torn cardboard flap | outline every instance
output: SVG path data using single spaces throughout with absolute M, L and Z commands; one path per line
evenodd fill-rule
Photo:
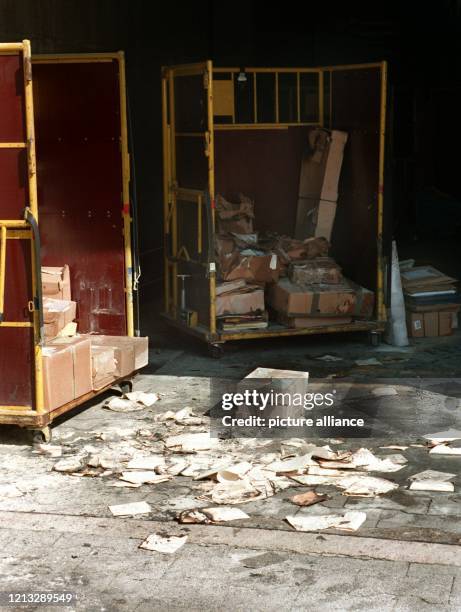
M 41 271 L 42 289 L 44 296 L 51 298 L 63 300 L 71 300 L 70 274 L 69 265 L 65 265 L 62 267 L 56 267 L 42 266 Z

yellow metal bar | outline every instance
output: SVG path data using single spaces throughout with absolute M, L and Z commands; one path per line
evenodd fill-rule
M 257 79 L 256 72 L 253 72 L 253 103 L 254 109 L 253 107 L 254 115 L 254 122 L 258 124 L 258 117 L 257 96 Z
M 246 72 L 269 73 L 278 71 L 284 73 L 288 72 L 295 73 L 299 72 L 302 73 L 309 73 L 318 72 L 322 70 L 349 70 L 365 68 L 380 68 L 382 64 L 379 62 L 373 62 L 371 63 L 337 65 L 333 65 L 312 67 L 251 67 L 244 67 Z M 240 67 L 231 67 L 227 68 L 219 67 L 214 67 L 213 71 L 216 73 L 238 73 L 243 69 Z
M 383 61 L 381 65 L 381 83 L 380 106 L 380 129 L 379 152 L 379 173 L 378 196 L 378 219 L 377 223 L 378 245 L 377 289 L 377 313 L 378 319 L 382 321 L 386 320 L 386 311 L 384 301 L 384 270 L 382 244 L 384 213 L 384 179 L 385 157 L 386 110 L 387 98 L 387 62 Z
M 23 51 L 23 43 L 0 43 L 0 53 L 19 52 Z
M 215 224 L 215 208 L 214 204 L 215 198 L 215 179 L 214 156 L 214 124 L 213 101 L 213 66 L 211 61 L 207 61 L 208 85 L 207 97 L 208 125 L 209 139 L 207 151 L 208 157 L 208 175 L 209 191 L 211 207 L 212 232 L 214 240 Z M 209 322 L 210 332 L 212 335 L 216 333 L 216 265 L 214 260 L 209 262 L 209 267 L 208 271 L 209 277 L 210 307 L 210 317 Z
M 202 138 L 204 137 L 206 133 L 204 132 L 176 132 L 176 137 L 198 137 Z
M 176 142 L 175 99 L 175 74 L 171 68 L 168 72 L 169 80 L 169 110 L 170 128 L 169 132 L 170 154 L 170 189 L 176 186 Z M 177 257 L 178 243 L 177 212 L 176 201 L 176 195 L 171 191 L 170 209 L 171 223 L 171 248 L 173 257 Z M 178 285 L 177 274 L 178 268 L 175 262 L 172 267 L 172 315 L 176 316 L 178 304 Z
M 205 194 L 205 192 L 200 190 L 179 187 L 174 189 L 175 192 L 180 200 L 191 201 L 196 201 L 199 197 L 203 197 Z
M 29 177 L 29 207 L 35 219 L 38 223 L 37 186 L 35 144 L 34 111 L 31 56 L 30 40 L 23 40 L 23 65 L 25 98 L 25 109 L 28 163 Z
M 0 149 L 10 149 L 10 148 L 14 149 L 21 148 L 25 148 L 27 147 L 27 143 L 19 142 L 0 142 Z
M 197 249 L 199 254 L 203 253 L 202 252 L 203 241 L 202 218 L 202 204 L 203 202 L 201 194 L 197 201 L 197 223 L 198 227 L 197 230 L 198 238 L 198 242 Z
M 185 76 L 202 75 L 204 71 L 204 65 L 203 61 L 198 63 L 186 64 L 170 66 L 165 68 L 171 73 L 175 76 Z
M 296 72 L 296 84 L 297 104 L 297 120 L 299 124 L 301 121 L 301 112 L 300 91 L 300 71 Z
M 290 128 L 288 127 L 314 126 L 318 126 L 319 122 L 302 122 L 278 123 L 238 124 L 215 124 L 215 131 L 249 130 L 282 130 Z
M 4 311 L 4 297 L 5 285 L 6 263 L 6 252 L 7 232 L 7 228 L 3 225 L 0 230 L 0 323 L 3 319 Z
M 26 239 L 31 240 L 32 236 L 30 231 L 23 230 L 7 229 L 7 239 L 17 239 L 22 240 Z
M 168 263 L 168 252 L 169 220 L 169 207 L 170 173 L 170 149 L 169 136 L 168 113 L 168 80 L 167 71 L 162 71 L 162 135 L 163 157 L 163 215 L 164 237 L 164 308 L 166 313 L 170 313 L 170 271 Z
M 275 113 L 276 123 L 279 123 L 279 74 L 277 71 L 275 74 Z
M 30 227 L 26 221 L 22 220 L 0 220 L 0 226 L 4 226 L 8 228 L 9 229 L 26 229 Z
M 34 117 L 34 105 L 30 40 L 23 40 L 23 65 L 25 100 L 25 114 L 27 145 L 29 210 L 38 224 L 39 220 L 37 194 L 37 184 Z M 35 309 L 33 313 L 34 346 L 35 394 L 35 409 L 38 414 L 45 413 L 42 351 L 42 331 L 40 327 L 40 312 Z M 32 290 L 33 297 L 38 295 L 37 280 L 37 270 L 40 265 L 40 261 L 36 261 L 36 250 L 33 238 L 31 244 Z
M 319 115 L 319 123 L 321 127 L 324 127 L 324 72 L 320 71 L 318 75 L 318 97 L 319 107 L 318 111 Z
M 127 325 L 127 336 L 134 336 L 133 290 L 133 271 L 131 229 L 130 194 L 130 161 L 128 147 L 126 88 L 125 59 L 123 51 L 119 51 L 117 55 L 119 67 L 119 85 L 120 107 L 120 132 L 122 171 L 122 178 L 123 182 L 122 189 L 124 244 L 125 272 L 125 290 Z
M 235 103 L 235 74 L 233 71 L 231 75 L 232 85 L 233 98 L 232 115 L 232 123 L 235 124 L 236 122 Z
M 31 328 L 35 326 L 32 322 L 14 322 L 6 321 L 0 323 L 0 327 L 17 328 Z
M 33 411 L 31 406 L 25 405 L 7 406 L 1 405 L 0 408 L 0 413 L 4 411 L 21 411 L 21 415 L 23 410 L 24 411 L 29 411 L 34 414 L 36 413 Z
M 71 54 L 40 54 L 34 55 L 32 62 L 37 64 L 46 63 L 77 63 L 100 62 L 108 62 L 119 59 L 119 55 L 118 52 L 106 52 L 102 53 L 93 53 Z

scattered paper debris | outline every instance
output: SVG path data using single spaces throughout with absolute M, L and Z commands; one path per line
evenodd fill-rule
M 320 360 L 328 362 L 332 362 L 343 361 L 343 358 L 332 355 L 327 354 L 319 357 L 314 358 L 317 360 Z
M 382 362 L 381 362 L 377 359 L 373 357 L 371 358 L 363 359 L 359 359 L 355 361 L 355 364 L 359 366 L 377 366 L 382 365 Z
M 25 493 L 19 489 L 16 485 L 12 484 L 0 484 L 0 499 L 16 498 L 24 495 Z
M 413 481 L 409 488 L 410 490 L 425 491 L 448 492 L 454 492 L 454 483 L 450 482 L 435 480 L 424 480 L 420 481 Z
M 173 448 L 178 447 L 185 452 L 191 452 L 210 449 L 217 445 L 218 441 L 217 439 L 211 437 L 207 431 L 203 433 L 181 434 L 166 438 L 165 442 L 166 448 Z
M 385 479 L 367 476 L 352 475 L 344 478 L 338 481 L 337 486 L 343 489 L 343 495 L 361 497 L 375 497 L 375 496 L 387 493 L 398 488 L 398 484 Z
M 298 531 L 314 531 L 327 529 L 331 528 L 348 531 L 356 531 L 363 523 L 366 519 L 366 513 L 358 511 L 351 511 L 341 515 L 306 516 L 287 516 L 285 520 Z
M 218 482 L 223 482 L 236 481 L 242 479 L 243 477 L 252 467 L 251 463 L 247 462 L 240 462 L 242 463 L 232 465 L 223 469 L 219 470 L 216 474 L 216 478 Z
M 163 536 L 159 534 L 151 534 L 140 544 L 139 548 L 151 551 L 170 554 L 174 553 L 182 547 L 186 542 L 188 538 L 187 536 Z
M 461 430 L 450 429 L 449 430 L 437 432 L 435 433 L 422 436 L 429 441 L 434 444 L 441 444 L 446 442 L 450 442 L 461 439 Z
M 154 393 L 148 393 L 140 391 L 131 391 L 133 392 L 126 393 L 125 396 L 127 399 L 133 402 L 139 403 L 146 407 L 150 407 L 156 403 L 160 398 L 158 394 Z
M 109 409 L 112 411 L 117 412 L 121 412 L 125 413 L 139 411 L 144 409 L 146 407 L 144 405 L 130 400 L 118 397 L 112 397 L 103 407 Z
M 457 476 L 456 474 L 443 472 L 429 469 L 411 476 L 410 475 L 409 480 L 416 481 L 438 480 L 441 481 L 450 481 L 456 478 Z
M 53 458 L 57 458 L 62 456 L 63 451 L 61 446 L 54 445 L 41 443 L 34 446 L 34 450 L 31 452 L 35 453 L 47 455 Z
M 128 471 L 122 472 L 120 479 L 127 482 L 137 484 L 156 484 L 168 481 L 173 477 L 170 475 L 159 475 L 152 471 L 132 470 L 134 471 Z
M 296 505 L 301 506 L 309 506 L 324 501 L 328 499 L 327 495 L 323 495 L 319 494 L 314 491 L 310 491 L 295 495 L 289 500 Z
M 199 511 L 204 514 L 211 519 L 212 522 L 224 522 L 236 520 L 246 519 L 251 518 L 245 512 L 238 508 L 229 507 L 223 506 L 224 507 L 209 508 L 205 508 Z
M 383 449 L 406 451 L 409 447 L 408 446 L 398 445 L 389 445 L 385 446 L 381 446 L 378 448 Z
M 274 462 L 266 466 L 268 470 L 271 470 L 277 473 L 288 473 L 303 470 L 309 466 L 316 465 L 318 464 L 312 459 L 312 453 L 307 454 L 277 461 Z
M 108 485 L 109 487 L 122 488 L 138 488 L 142 486 L 141 483 L 135 483 L 123 481 L 119 480 L 121 481 L 109 482 Z
M 53 469 L 58 472 L 67 473 L 72 473 L 80 471 L 86 463 L 82 457 L 74 456 L 72 457 L 68 457 L 60 460 L 54 464 Z
M 153 470 L 160 466 L 165 466 L 165 460 L 163 456 L 157 455 L 152 455 L 148 456 L 141 456 L 135 457 L 128 462 L 127 468 L 131 470 Z
M 452 447 L 446 444 L 438 444 L 429 450 L 429 454 L 450 455 L 461 456 L 461 447 Z
M 147 502 L 143 501 L 144 502 L 135 502 L 123 504 L 109 506 L 109 509 L 114 516 L 132 516 L 142 514 L 147 514 L 151 512 L 151 506 Z
M 243 503 L 258 499 L 264 498 L 269 496 L 269 491 L 265 491 L 262 493 L 247 480 L 241 480 L 231 483 L 219 483 L 212 489 L 210 498 L 212 502 L 222 505 L 230 504 L 231 505 Z M 273 495 L 273 490 L 270 491 Z
M 179 523 L 184 524 L 201 524 L 210 522 L 208 516 L 199 510 L 185 510 L 179 514 L 178 519 Z

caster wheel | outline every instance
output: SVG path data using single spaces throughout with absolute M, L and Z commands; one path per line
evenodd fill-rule
M 120 391 L 124 394 L 132 392 L 133 388 L 133 382 L 130 380 L 126 381 L 122 381 L 119 385 Z
M 209 354 L 212 358 L 217 359 L 219 359 L 223 357 L 224 353 L 224 348 L 223 344 L 213 344 L 209 345 Z
M 39 430 L 35 430 L 33 434 L 33 444 L 38 444 L 47 443 L 51 442 L 52 438 L 52 435 L 51 428 L 48 426 L 45 427 Z
M 381 336 L 380 332 L 372 331 L 370 332 L 369 333 L 369 341 L 371 345 L 372 346 L 376 347 L 380 345 L 381 337 Z

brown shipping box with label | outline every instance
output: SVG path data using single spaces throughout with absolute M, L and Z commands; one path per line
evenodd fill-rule
M 54 267 L 44 266 L 41 268 L 42 290 L 45 297 L 63 300 L 71 300 L 70 272 L 68 264 L 61 267 Z
M 315 128 L 309 131 L 308 142 L 310 153 L 303 160 L 301 165 L 295 235 L 296 238 L 303 239 L 309 236 L 323 236 L 330 241 L 336 210 L 336 204 L 338 197 L 338 187 L 345 146 L 347 141 L 347 133 L 336 130 L 329 131 L 324 129 Z
M 354 316 L 356 304 L 356 295 L 353 289 L 345 285 L 318 285 L 312 290 L 295 284 L 284 278 L 268 289 L 269 304 L 277 311 L 291 317 L 295 316 Z
M 216 296 L 216 316 L 231 315 L 241 315 L 260 312 L 263 312 L 265 308 L 264 295 L 264 290 L 260 288 L 249 288 L 246 290 L 238 290 L 234 292 L 228 292 Z
M 445 310 L 429 312 L 412 312 L 407 310 L 406 316 L 407 320 L 407 330 L 410 337 L 418 338 L 444 336 L 451 335 L 453 330 L 453 310 Z M 460 307 L 455 307 L 457 311 Z
M 89 339 L 84 337 L 75 337 L 73 338 L 58 338 L 47 343 L 43 348 L 43 370 L 45 410 L 51 411 L 92 391 L 91 350 L 91 344 Z
M 76 302 L 68 300 L 55 299 L 44 297 L 43 300 L 43 311 L 45 334 L 45 339 L 50 339 L 56 337 L 63 328 L 69 323 L 73 322 L 76 317 Z

